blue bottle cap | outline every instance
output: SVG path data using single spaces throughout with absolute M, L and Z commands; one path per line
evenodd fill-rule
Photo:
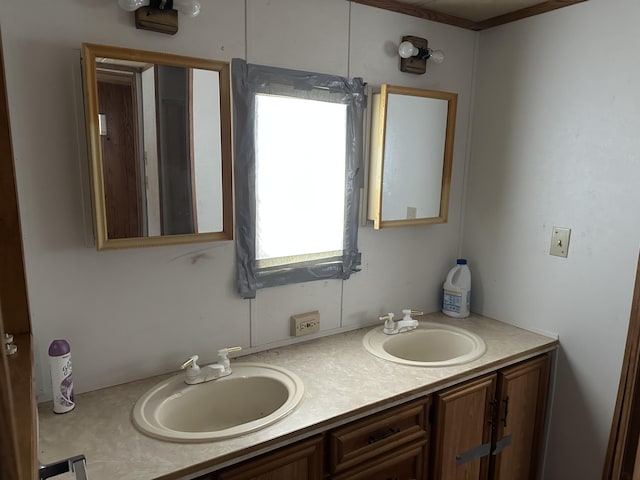
M 457 259 L 457 264 L 460 265 L 466 265 L 467 263 L 467 259 Z

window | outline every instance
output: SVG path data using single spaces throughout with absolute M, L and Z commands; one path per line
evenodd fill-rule
M 234 131 L 237 229 L 236 244 L 239 293 L 246 298 L 253 298 L 258 288 L 330 278 L 347 279 L 357 268 L 361 259 L 357 247 L 357 231 L 359 188 L 361 183 L 362 123 L 364 104 L 364 86 L 361 80 L 253 65 L 234 59 L 232 63 L 234 103 Z

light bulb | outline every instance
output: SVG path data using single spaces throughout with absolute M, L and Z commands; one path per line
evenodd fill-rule
M 189 17 L 196 17 L 200 12 L 200 3 L 196 0 L 173 0 L 173 9 L 174 9 Z M 127 11 L 134 11 L 141 7 L 150 5 L 150 0 L 117 0 L 120 7 Z
M 141 7 L 150 5 L 150 0 L 118 0 L 118 3 L 121 8 L 127 11 L 134 11 Z
M 405 41 L 399 44 L 398 50 L 398 54 L 403 58 L 409 58 L 418 54 L 419 50 L 409 41 Z
M 177 10 L 181 13 L 189 17 L 193 17 L 197 16 L 200 12 L 201 7 L 199 2 L 196 0 L 173 0 L 173 8 Z
M 439 64 L 443 63 L 445 57 L 444 56 L 444 52 L 440 50 L 429 50 L 429 60 L 432 60 L 434 63 Z

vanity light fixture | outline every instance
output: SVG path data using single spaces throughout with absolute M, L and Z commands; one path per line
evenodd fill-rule
M 196 0 L 118 0 L 118 4 L 123 10 L 135 12 L 135 22 L 136 28 L 154 31 L 169 34 L 175 34 L 178 30 L 178 11 L 189 17 L 196 17 L 200 12 L 200 3 Z
M 398 48 L 398 53 L 401 58 L 400 70 L 407 73 L 422 74 L 426 73 L 426 61 L 429 59 L 438 64 L 444 62 L 444 53 L 440 50 L 429 49 L 427 40 L 423 38 L 412 36 L 403 36 L 402 41 Z

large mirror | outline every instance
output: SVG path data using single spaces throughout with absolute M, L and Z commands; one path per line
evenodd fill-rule
M 83 57 L 86 116 L 91 168 L 95 235 L 97 250 L 233 239 L 232 181 L 229 64 L 225 62 L 99 45 L 83 44 Z
M 368 219 L 373 220 L 375 229 L 447 222 L 457 100 L 457 94 L 453 93 L 387 85 L 383 84 L 379 92 L 372 95 L 372 110 L 368 205 Z

